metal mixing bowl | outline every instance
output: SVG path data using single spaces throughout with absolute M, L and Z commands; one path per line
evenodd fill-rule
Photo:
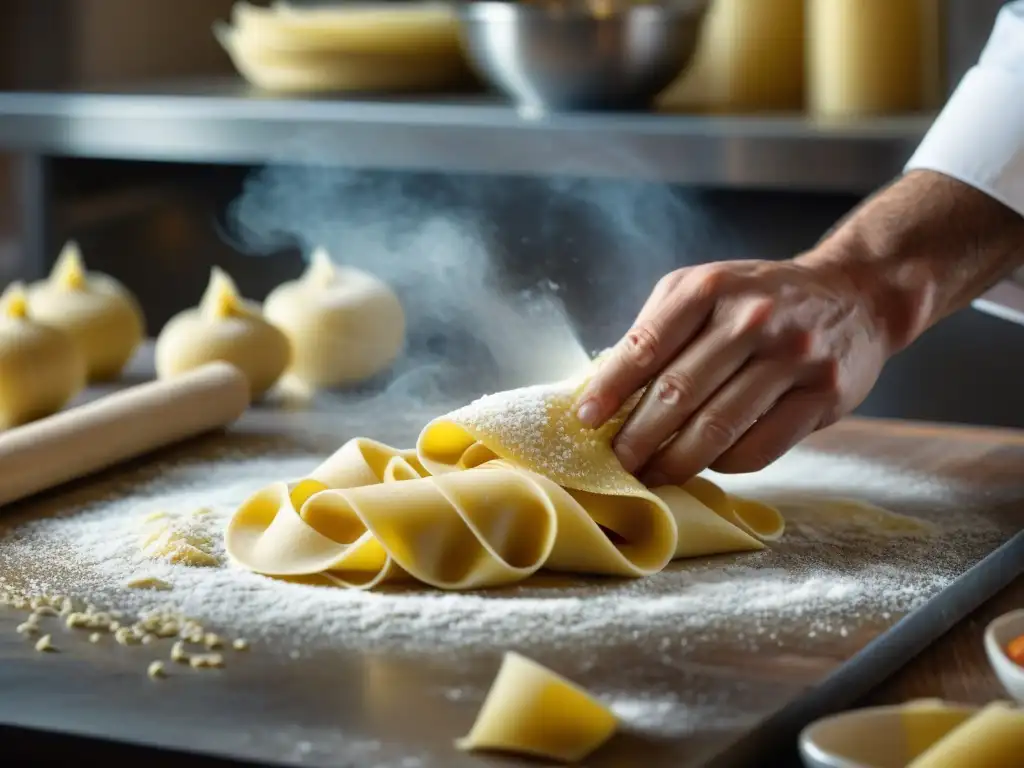
M 624 0 L 546 0 L 518 3 L 486 0 L 466 3 L 459 8 L 460 33 L 467 56 L 480 77 L 523 106 L 549 110 L 643 109 L 650 106 L 656 96 L 675 80 L 691 60 L 709 0 L 679 0 L 655 4 L 637 4 Z

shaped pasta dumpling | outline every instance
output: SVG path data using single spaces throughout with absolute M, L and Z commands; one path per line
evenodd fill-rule
M 241 297 L 232 279 L 221 269 L 213 267 L 209 284 L 198 306 L 179 313 L 169 320 L 159 335 L 155 349 L 155 364 L 158 377 L 168 378 L 216 360 L 227 362 L 240 369 L 248 379 L 253 400 L 257 399 L 274 385 L 288 365 L 290 357 L 289 342 L 285 335 L 264 318 L 258 304 Z
M 284 331 L 291 342 L 293 355 L 289 372 L 306 385 L 323 389 L 361 382 L 383 371 L 394 362 L 403 347 L 405 336 L 405 315 L 399 299 L 389 286 L 374 276 L 354 268 L 335 265 L 323 248 L 314 251 L 309 268 L 299 279 L 282 284 L 269 294 L 264 305 L 265 316 Z
M 11 283 L 0 299 L 0 428 L 5 429 L 27 423 L 57 412 L 84 387 L 86 380 L 86 364 L 82 353 L 69 333 L 36 321 L 29 315 L 26 291 L 21 282 Z
M 88 380 L 93 382 L 111 380 L 117 378 L 145 336 L 144 316 L 137 300 L 127 288 L 113 277 L 101 273 L 87 272 L 77 243 L 69 241 L 64 247 L 49 277 L 28 288 L 28 311 L 33 319 L 64 331 L 71 336 L 81 351 L 86 363 Z

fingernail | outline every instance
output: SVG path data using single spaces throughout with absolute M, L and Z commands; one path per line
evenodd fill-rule
M 597 425 L 600 417 L 600 409 L 597 403 L 593 400 L 587 400 L 577 409 L 577 417 L 580 422 L 589 427 L 593 427 Z
M 614 446 L 614 452 L 625 470 L 630 473 L 634 472 L 637 467 L 637 462 L 635 454 L 628 446 L 618 444 Z

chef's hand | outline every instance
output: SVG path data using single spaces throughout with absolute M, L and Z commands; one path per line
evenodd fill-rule
M 615 440 L 614 448 L 623 466 L 651 486 L 683 482 L 708 467 L 726 473 L 751 472 L 765 467 L 813 431 L 826 427 L 855 408 L 869 393 L 890 353 L 885 336 L 856 284 L 835 267 L 799 259 L 784 261 L 733 261 L 686 268 L 670 273 L 659 282 L 631 328 L 601 364 L 578 401 L 578 416 L 586 426 L 597 427 L 613 416 L 633 393 L 650 385 Z

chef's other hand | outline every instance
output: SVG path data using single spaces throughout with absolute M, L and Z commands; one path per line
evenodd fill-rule
M 855 284 L 838 269 L 794 261 L 727 261 L 676 270 L 660 280 L 632 327 L 602 363 L 580 399 L 579 418 L 590 427 L 602 424 L 637 390 L 651 383 L 616 438 L 614 448 L 623 466 L 652 486 L 683 481 L 708 467 L 724 472 L 750 472 L 765 467 L 814 430 L 828 426 L 857 406 L 869 392 L 889 354 L 888 342 Z
M 578 401 L 578 416 L 585 425 L 597 428 L 615 414 L 632 394 L 650 385 L 617 436 L 614 447 L 624 467 L 651 485 L 683 482 L 708 467 L 724 473 L 752 472 L 767 466 L 810 433 L 851 412 L 870 392 L 886 360 L 939 320 L 961 308 L 1024 263 L 1024 217 L 972 186 L 932 171 L 914 171 L 869 199 L 810 252 L 788 261 L 741 261 L 714 263 L 678 270 L 661 279 L 630 330 L 601 364 Z

